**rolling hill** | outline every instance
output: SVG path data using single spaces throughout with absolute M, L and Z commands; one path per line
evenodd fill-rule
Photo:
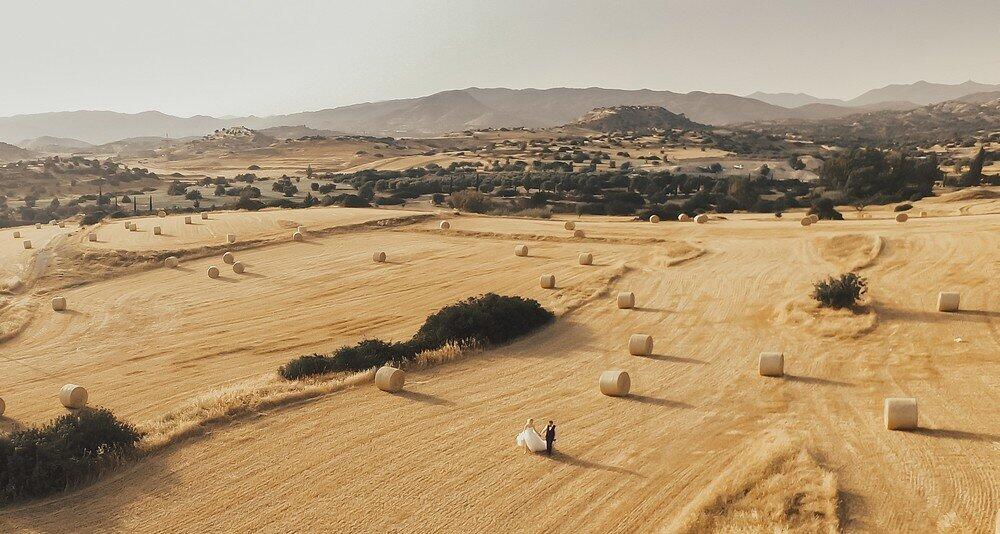
M 654 106 L 617 106 L 604 108 L 595 108 L 570 125 L 602 132 L 625 132 L 632 131 L 636 132 L 656 130 L 666 130 L 678 128 L 687 129 L 700 129 L 706 126 L 690 120 L 682 114 L 675 114 L 662 107 Z

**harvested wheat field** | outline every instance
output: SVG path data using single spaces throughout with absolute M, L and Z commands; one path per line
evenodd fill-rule
M 28 310 L 16 335 L 0 344 L 0 394 L 7 405 L 2 428 L 36 424 L 65 412 L 56 395 L 67 382 L 87 388 L 90 406 L 104 406 L 149 432 L 142 456 L 67 494 L 0 509 L 0 531 L 204 532 L 208 531 L 411 532 L 459 531 L 576 532 L 992 532 L 1000 495 L 1000 201 L 957 216 L 969 199 L 944 200 L 936 208 L 954 215 L 895 222 L 890 211 L 882 217 L 800 226 L 797 217 L 730 215 L 700 225 L 669 221 L 656 225 L 619 218 L 573 218 L 586 237 L 574 238 L 562 221 L 449 215 L 450 231 L 437 230 L 441 215 L 339 208 L 216 214 L 187 226 L 178 215 L 162 220 L 164 247 L 151 232 L 154 219 L 138 219 L 139 233 L 104 225 L 96 245 L 82 236 L 51 242 L 42 249 L 51 259 L 16 295 Z M 406 339 L 438 308 L 487 291 L 533 298 L 558 315 L 555 323 L 513 344 L 477 351 L 440 350 L 421 368 L 407 371 L 404 391 L 392 394 L 374 388 L 371 373 L 297 382 L 278 378 L 274 369 L 296 356 L 326 351 L 367 338 Z M 854 311 L 820 309 L 809 296 L 814 280 L 852 270 L 869 279 L 866 305 Z M 515 437 L 528 417 L 557 421 L 559 432 L 554 456 L 528 455 L 515 447 Z M 920 429 L 889 432 L 881 419 L 885 397 L 917 397 Z M 240 236 L 238 257 L 248 272 L 206 278 L 207 266 L 220 263 L 227 232 Z M 608 369 L 626 370 L 632 380 L 628 397 L 603 396 L 597 380 Z M 764 378 L 757 373 L 760 352 L 784 353 L 784 376 Z M 629 336 L 645 333 L 657 340 L 650 356 L 629 356 Z M 936 312 L 939 291 L 961 293 L 960 312 Z M 176 270 L 159 268 L 162 258 L 177 250 L 185 254 Z M 70 303 L 67 312 L 53 312 L 48 303 L 56 291 Z M 636 306 L 619 310 L 616 295 L 633 291 Z M 303 243 L 287 239 L 298 224 L 310 228 Z M 555 275 L 555 289 L 538 287 L 542 274 Z M 579 265 L 579 252 L 592 252 L 594 264 Z M 513 254 L 518 243 L 529 245 L 528 257 Z M 386 263 L 370 261 L 377 250 L 387 251 Z

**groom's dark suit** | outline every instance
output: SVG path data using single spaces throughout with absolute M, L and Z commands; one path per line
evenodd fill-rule
M 552 455 L 553 443 L 556 438 L 556 426 L 553 424 L 549 424 L 545 430 L 546 450 L 547 454 Z

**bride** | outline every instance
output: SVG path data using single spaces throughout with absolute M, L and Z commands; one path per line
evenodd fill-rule
M 532 452 L 540 452 L 546 450 L 546 444 L 534 427 L 533 419 L 529 418 L 526 423 L 521 433 L 517 435 L 516 441 L 518 447 L 524 447 L 525 453 Z

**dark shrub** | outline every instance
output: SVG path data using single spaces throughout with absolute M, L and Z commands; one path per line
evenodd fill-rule
M 833 199 L 822 197 L 812 202 L 812 207 L 808 210 L 807 214 L 816 214 L 820 219 L 829 220 L 843 220 L 843 215 L 835 209 Z
M 328 356 L 316 355 L 302 356 L 279 368 L 279 374 L 286 379 L 292 380 L 312 375 L 344 371 L 359 371 L 392 363 L 404 363 L 413 359 L 422 351 L 436 349 L 450 343 L 487 345 L 503 343 L 524 335 L 550 322 L 554 315 L 534 300 L 517 297 L 501 296 L 491 293 L 446 307 L 430 316 L 409 342 L 388 342 L 377 339 L 365 340 L 353 346 L 341 347 Z
M 370 207 L 369 202 L 356 195 L 348 194 L 343 197 L 341 203 L 344 207 L 353 208 Z
M 118 420 L 106 409 L 88 409 L 64 415 L 41 427 L 15 431 L 9 436 L 0 438 L 0 503 L 42 496 L 62 490 L 95 475 L 99 468 L 133 451 L 141 435 L 132 425 Z
M 500 344 L 526 334 L 546 324 L 553 319 L 553 314 L 544 308 L 536 301 L 514 296 L 502 296 L 491 293 L 443 308 L 429 317 L 415 335 L 413 339 L 417 344 L 430 348 L 437 348 L 449 343 L 457 343 Z
M 98 223 L 105 217 L 105 213 L 102 211 L 96 211 L 87 214 L 81 219 L 81 224 L 86 225 L 93 225 Z
M 823 306 L 837 309 L 854 306 L 859 298 L 867 291 L 867 283 L 865 279 L 854 273 L 846 273 L 837 278 L 832 277 L 815 283 L 812 297 L 818 301 Z
M 284 379 L 292 380 L 307 376 L 327 373 L 341 370 L 337 362 L 331 358 L 317 354 L 301 356 L 292 360 L 279 368 L 279 373 Z
M 898 205 L 894 207 L 894 212 L 903 212 L 912 209 L 913 205 L 908 203 L 904 203 Z

